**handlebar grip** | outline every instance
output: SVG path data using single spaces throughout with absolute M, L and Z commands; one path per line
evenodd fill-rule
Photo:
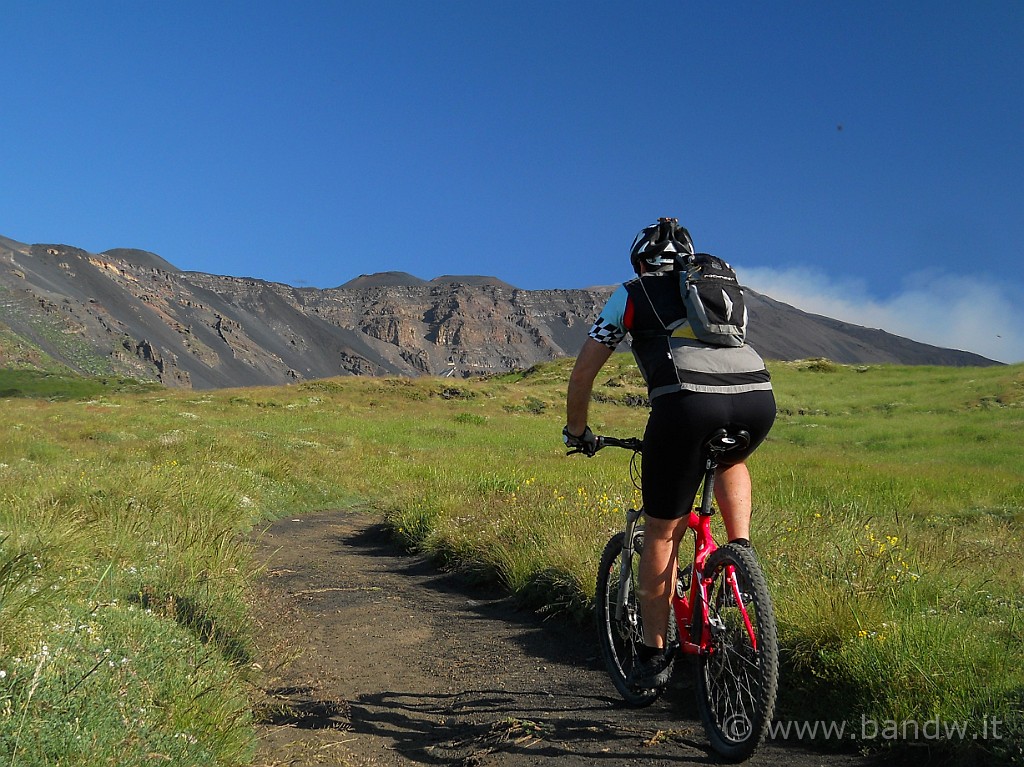
M 636 452 L 642 452 L 642 439 L 634 437 L 624 439 L 608 436 L 597 436 L 597 449 L 599 450 L 605 447 L 610 446 L 633 450 Z

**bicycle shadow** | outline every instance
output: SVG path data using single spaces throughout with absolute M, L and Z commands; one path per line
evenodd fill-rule
M 557 757 L 560 767 L 612 761 L 617 764 L 638 759 L 648 765 L 673 764 L 715 764 L 719 761 L 701 741 L 699 727 L 682 722 L 677 730 L 652 732 L 640 723 L 618 722 L 600 715 L 608 710 L 607 700 L 596 696 L 590 705 L 580 706 L 579 696 L 569 696 L 561 705 L 555 695 L 553 703 L 536 704 L 537 690 L 480 689 L 454 694 L 433 694 L 389 692 L 362 695 L 350 704 L 350 724 L 353 732 L 389 739 L 397 752 L 409 760 L 426 764 L 463 765 L 478 764 L 486 757 L 502 757 L 512 763 L 540 764 Z

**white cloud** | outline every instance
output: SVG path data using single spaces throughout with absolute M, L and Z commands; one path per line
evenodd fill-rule
M 743 283 L 758 292 L 806 311 L 863 326 L 877 328 L 921 342 L 943 347 L 970 351 L 995 360 L 1012 363 L 1024 361 L 1024 289 L 1012 283 L 1002 284 L 989 280 L 943 273 L 914 274 L 904 279 L 900 290 L 894 295 L 882 298 L 870 295 L 867 285 L 860 281 L 835 281 L 818 271 L 798 269 L 774 270 L 759 268 L 744 269 L 738 266 L 737 270 Z

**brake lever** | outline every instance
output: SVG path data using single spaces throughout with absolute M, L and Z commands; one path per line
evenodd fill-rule
M 597 451 L 593 453 L 589 453 L 582 448 L 578 447 L 577 448 L 567 451 L 566 456 L 580 453 L 585 455 L 587 458 L 591 458 L 595 456 Z

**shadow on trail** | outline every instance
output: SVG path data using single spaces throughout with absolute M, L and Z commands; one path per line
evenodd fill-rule
M 266 689 L 263 692 L 266 699 L 254 707 L 256 723 L 261 725 L 286 726 L 306 730 L 350 730 L 350 705 L 344 701 L 323 700 L 315 697 L 313 689 L 309 686 L 287 686 Z
M 523 605 L 503 587 L 473 574 L 441 570 L 442 565 L 421 554 L 411 553 L 395 540 L 385 524 L 377 523 L 351 535 L 337 536 L 335 542 L 344 547 L 356 547 L 369 554 L 393 559 L 400 564 L 389 570 L 394 574 L 416 579 L 417 585 L 443 595 L 456 595 L 465 600 L 471 613 L 519 627 L 525 631 L 512 640 L 521 648 L 526 656 L 541 662 L 552 662 L 604 671 L 591 620 L 575 621 L 563 615 L 545 616 L 532 607 Z M 619 700 L 610 696 L 609 701 Z
M 594 697 L 593 706 L 580 706 L 579 696 L 566 696 L 564 703 L 551 695 L 543 706 L 534 702 L 539 692 L 483 689 L 448 695 L 389 692 L 363 695 L 351 704 L 351 724 L 353 731 L 390 739 L 405 758 L 426 764 L 473 765 L 494 754 L 521 755 L 536 763 L 543 758 L 562 758 L 560 765 L 591 764 L 606 760 L 642 760 L 647 764 L 677 763 L 712 764 L 719 763 L 700 742 L 696 732 L 684 725 L 680 730 L 651 732 L 639 722 L 634 727 L 608 721 L 599 714 L 609 709 L 606 700 Z M 687 746 L 686 752 L 674 757 L 652 751 L 658 745 Z M 477 722 L 480 714 L 488 718 Z

